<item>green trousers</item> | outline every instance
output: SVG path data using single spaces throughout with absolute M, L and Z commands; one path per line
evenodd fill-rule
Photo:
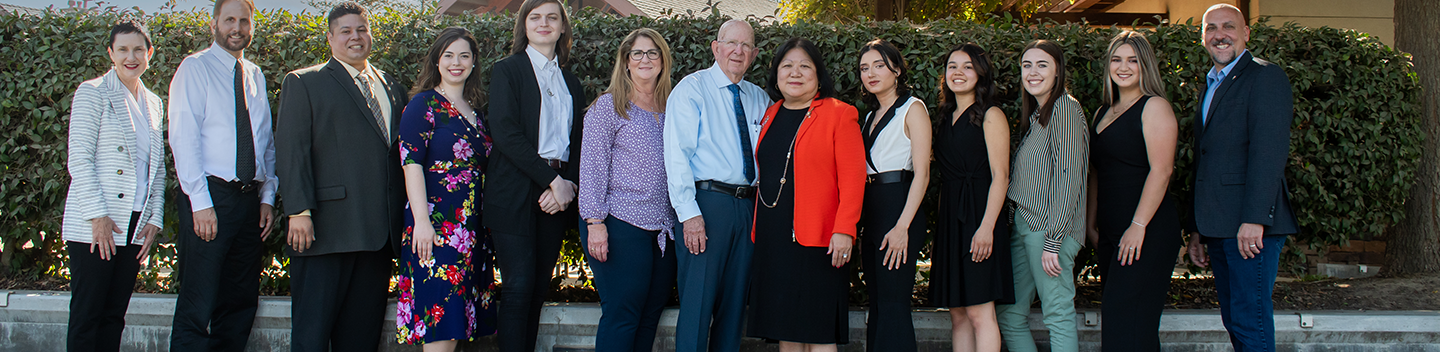
M 1003 340 L 1010 352 L 1032 352 L 1037 350 L 1034 338 L 1031 333 L 1028 320 L 1031 304 L 1038 293 L 1040 298 L 1044 324 L 1049 332 L 1050 350 L 1056 352 L 1078 352 L 1078 338 L 1075 305 L 1074 259 L 1082 245 L 1076 239 L 1083 234 L 1066 235 L 1063 239 L 1059 253 L 1059 262 L 1063 272 L 1057 277 L 1052 277 L 1044 272 L 1041 259 L 1045 240 L 1045 232 L 1031 230 L 1025 220 L 1017 214 L 1010 246 L 1016 300 L 1017 304 L 997 305 L 997 317 Z

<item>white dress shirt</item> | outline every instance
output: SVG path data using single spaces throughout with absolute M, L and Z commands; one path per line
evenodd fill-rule
M 122 84 L 115 88 L 123 91 L 126 98 L 126 103 L 132 122 L 136 142 L 134 147 L 136 182 L 135 200 L 132 209 L 137 212 L 144 211 L 148 201 L 148 193 L 151 181 L 150 168 L 150 137 L 151 129 L 149 109 L 145 104 L 145 99 L 137 99 L 131 91 Z
M 354 82 L 360 89 L 364 89 L 368 88 L 380 105 L 381 111 L 377 112 L 383 120 L 385 129 L 390 136 L 397 136 L 396 131 L 389 131 L 391 124 L 392 114 L 390 97 L 384 88 L 388 86 L 384 80 L 383 75 L 377 70 L 367 60 L 364 74 L 368 76 L 369 84 L 369 88 L 362 84 L 358 77 L 363 73 L 354 67 L 343 61 L 336 59 L 347 71 L 352 78 L 354 78 Z M 393 143 L 395 138 L 390 138 L 389 142 Z
M 568 161 L 570 140 L 573 118 L 573 100 L 556 58 L 548 59 L 533 47 L 527 46 L 526 52 L 534 70 L 542 101 L 538 126 L 538 153 L 541 158 Z
M 169 89 L 169 140 L 180 185 L 192 204 L 191 212 L 213 207 L 206 177 L 213 176 L 236 182 L 236 131 L 234 85 L 234 67 L 237 59 L 216 44 L 185 58 L 176 70 Z M 266 81 L 258 66 L 242 58 L 245 90 L 244 94 L 250 118 L 256 164 L 256 181 L 264 182 L 260 190 L 261 203 L 273 205 L 278 182 L 274 167 L 276 160 L 272 129 L 271 109 L 266 96 Z

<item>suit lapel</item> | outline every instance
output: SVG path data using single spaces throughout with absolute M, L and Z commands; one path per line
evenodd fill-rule
M 380 77 L 381 83 L 387 94 L 387 99 L 389 99 L 391 104 L 391 117 L 388 124 L 389 135 L 387 137 L 387 142 L 392 144 L 397 140 L 398 136 L 399 121 L 403 113 L 403 110 L 406 102 L 404 96 L 405 92 L 398 90 L 396 85 L 391 84 L 392 80 L 387 73 L 378 69 L 374 69 Z
M 369 107 L 354 78 L 350 76 L 348 71 L 337 60 L 332 58 L 325 68 L 342 88 L 349 94 L 356 106 L 362 114 L 359 117 L 366 119 L 365 124 L 370 126 L 376 134 L 376 136 L 380 136 L 388 142 L 389 139 L 374 120 L 374 114 Z M 370 112 L 370 114 L 363 114 L 365 112 Z
M 520 59 L 521 67 L 516 68 L 518 72 L 519 85 L 519 103 L 525 116 L 521 120 L 525 125 L 527 134 L 539 145 L 539 133 L 538 129 L 541 107 L 543 103 L 539 86 L 533 65 L 526 53 L 517 54 Z
M 111 111 L 110 115 L 115 117 L 122 126 L 130 127 L 130 129 L 122 131 L 126 142 L 124 145 L 129 146 L 137 145 L 134 132 L 137 128 L 134 123 L 134 119 L 130 114 L 127 97 L 124 86 L 119 80 L 113 69 L 106 76 L 104 83 L 109 99 Z M 131 164 L 137 159 L 134 148 L 127 148 L 126 151 L 130 158 Z
M 1220 85 L 1211 99 L 1208 109 L 1212 114 L 1207 121 L 1202 122 L 1202 129 L 1209 125 L 1214 123 L 1217 119 L 1225 117 L 1220 114 L 1214 114 L 1220 102 L 1225 96 L 1225 95 L 1252 60 L 1251 54 L 1248 52 L 1235 59 L 1239 60 L 1228 74 L 1221 80 Z
M 810 108 L 807 112 L 808 117 L 803 119 L 800 127 L 795 136 L 796 141 L 798 141 L 812 128 L 809 128 L 816 124 L 815 119 L 815 115 L 813 115 L 822 104 L 823 99 L 816 99 L 811 102 Z

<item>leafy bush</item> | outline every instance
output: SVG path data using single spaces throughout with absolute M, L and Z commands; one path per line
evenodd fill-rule
M 1255 55 L 1284 66 L 1294 87 L 1295 113 L 1287 177 L 1303 230 L 1298 239 L 1315 247 L 1376 236 L 1403 217 L 1402 203 L 1414 178 L 1420 148 L 1418 82 L 1406 56 L 1357 31 L 1270 24 L 1262 20 L 1254 26 L 1250 46 Z M 0 264 L 34 275 L 59 273 L 66 258 L 58 231 L 68 179 L 64 164 L 68 113 L 74 89 L 80 82 L 103 74 L 110 64 L 103 48 L 110 24 L 122 16 L 140 16 L 149 23 L 157 52 L 143 81 L 164 98 L 173 70 L 186 55 L 209 46 L 208 11 L 131 14 L 94 10 L 73 13 L 26 16 L 0 13 L 0 161 L 6 170 L 0 177 Z M 1116 29 L 1076 24 L 1030 24 L 994 17 L 984 23 L 950 20 L 921 24 L 878 22 L 842 26 L 814 23 L 757 25 L 757 46 L 762 49 L 747 79 L 763 83 L 766 66 L 780 42 L 792 36 L 806 36 L 822 47 L 842 100 L 859 104 L 861 90 L 856 73 L 860 45 L 874 38 L 886 38 L 901 48 L 912 70 L 914 92 L 934 107 L 941 55 L 960 43 L 974 42 L 990 50 L 996 65 L 1001 107 L 1018 127 L 1018 56 L 1027 40 L 1055 39 L 1065 47 L 1071 92 L 1091 114 L 1098 107 L 1105 49 Z M 632 29 L 651 26 L 665 35 L 674 52 L 676 78 L 709 66 L 714 60 L 708 48 L 723 17 L 682 15 L 674 18 L 612 17 L 587 10 L 577 14 L 572 67 L 592 99 L 605 88 L 619 40 Z M 375 53 L 371 62 L 410 84 L 426 49 L 440 28 L 462 25 L 476 34 L 482 53 L 476 72 L 488 77 L 490 65 L 508 53 L 512 17 L 501 15 L 436 16 L 433 6 L 419 11 L 379 9 L 372 12 Z M 1146 34 L 1157 49 L 1167 93 L 1181 122 L 1181 139 L 1172 191 L 1186 205 L 1192 162 L 1190 125 L 1210 63 L 1195 26 L 1189 23 L 1147 28 Z M 277 97 L 284 73 L 329 59 L 323 15 L 268 10 L 258 14 L 255 41 L 245 55 L 264 69 L 270 97 Z M 288 292 L 281 222 L 266 242 L 265 292 Z M 173 246 L 163 246 L 152 259 L 144 283 L 157 291 L 171 289 L 157 271 L 175 261 Z M 173 238 L 176 219 L 173 206 L 167 206 L 165 237 Z M 573 237 L 567 241 L 565 260 L 576 263 L 580 248 Z M 166 195 L 172 199 L 178 191 L 172 169 Z

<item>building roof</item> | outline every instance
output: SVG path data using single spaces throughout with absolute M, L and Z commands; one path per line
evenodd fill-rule
M 721 14 L 742 20 L 752 15 L 762 18 L 766 16 L 775 16 L 779 5 L 777 0 L 720 0 L 715 2 Z M 644 12 L 646 16 L 654 18 L 662 17 L 667 9 L 671 10 L 670 14 L 675 15 L 687 14 L 687 10 L 701 16 L 705 14 L 701 11 L 707 8 L 706 0 L 630 0 L 634 5 Z
M 28 7 L 9 4 L 0 3 L 0 12 L 13 13 L 17 13 L 23 15 L 38 15 L 43 14 L 45 10 L 41 9 Z

